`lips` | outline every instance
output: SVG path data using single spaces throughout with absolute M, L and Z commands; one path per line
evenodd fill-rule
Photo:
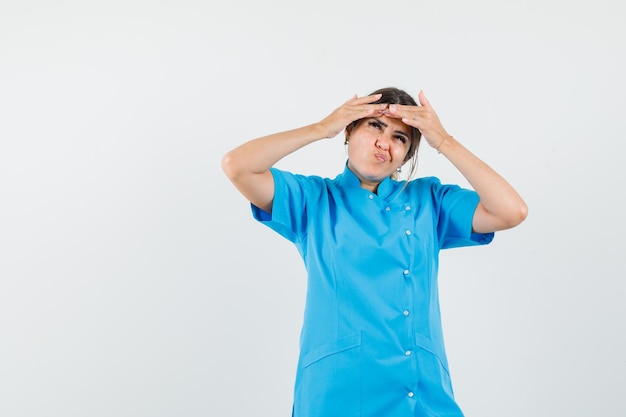
M 380 153 L 376 153 L 375 156 L 376 159 L 380 162 L 386 162 L 388 159 L 386 155 Z

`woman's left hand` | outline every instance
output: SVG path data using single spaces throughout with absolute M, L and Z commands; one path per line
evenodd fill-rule
M 418 97 L 420 105 L 416 106 L 394 104 L 389 106 L 386 114 L 388 117 L 399 118 L 406 124 L 419 129 L 423 136 L 431 147 L 438 149 L 444 141 L 446 141 L 450 136 L 441 124 L 439 118 L 421 90 Z
M 424 92 L 419 91 L 419 106 L 391 105 L 384 115 L 402 120 L 405 124 L 419 129 L 429 145 L 442 153 L 459 171 L 467 180 L 478 195 L 480 199 L 472 220 L 472 231 L 478 233 L 487 233 L 510 228 L 516 226 L 526 218 L 528 209 L 525 202 L 508 182 L 488 165 L 474 155 L 445 131 L 436 113 L 426 98 Z

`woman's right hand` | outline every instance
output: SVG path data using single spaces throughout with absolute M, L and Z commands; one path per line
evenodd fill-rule
M 356 95 L 347 101 L 342 105 L 321 121 L 318 124 L 321 129 L 322 138 L 332 138 L 336 136 L 347 126 L 354 121 L 362 118 L 379 116 L 383 115 L 388 107 L 388 104 L 369 104 L 381 99 L 381 94 L 366 96 L 360 98 Z
M 222 159 L 222 167 L 225 173 L 246 199 L 256 206 L 271 214 L 275 188 L 274 181 L 270 169 L 274 164 L 285 156 L 311 143 L 324 138 L 331 138 L 336 136 L 347 126 L 354 121 L 366 117 L 374 117 L 382 115 L 388 109 L 388 104 L 370 104 L 380 99 L 381 94 L 358 98 L 356 95 L 334 111 L 320 122 L 295 129 L 276 133 L 249 141 L 228 152 Z

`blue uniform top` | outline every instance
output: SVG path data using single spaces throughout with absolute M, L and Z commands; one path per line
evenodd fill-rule
M 453 185 L 443 185 L 435 177 L 421 178 L 408 182 L 385 179 L 380 183 L 376 194 L 360 187 L 359 178 L 346 166 L 345 171 L 334 179 L 298 175 L 272 168 L 275 190 L 271 215 L 253 205 L 252 209 L 254 217 L 294 243 L 302 256 L 308 273 L 305 314 L 300 342 L 300 353 L 295 386 L 293 416 L 298 417 L 356 417 L 463 416 L 453 397 L 443 339 L 437 287 L 438 253 L 440 249 L 490 243 L 494 234 L 475 234 L 471 232 L 473 215 L 479 200 L 476 192 Z

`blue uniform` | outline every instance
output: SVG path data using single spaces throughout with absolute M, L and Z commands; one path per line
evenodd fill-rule
M 275 192 L 271 215 L 252 205 L 253 216 L 294 243 L 302 256 L 308 273 L 306 302 L 294 396 L 293 413 L 294 417 L 376 417 L 463 416 L 453 397 L 443 339 L 437 287 L 438 253 L 440 249 L 490 243 L 494 234 L 475 234 L 471 233 L 472 217 L 479 200 L 476 192 L 453 185 L 443 185 L 434 176 L 410 181 L 403 190 L 405 182 L 386 179 L 380 183 L 376 194 L 360 187 L 359 179 L 347 167 L 334 179 L 297 175 L 273 168 Z

